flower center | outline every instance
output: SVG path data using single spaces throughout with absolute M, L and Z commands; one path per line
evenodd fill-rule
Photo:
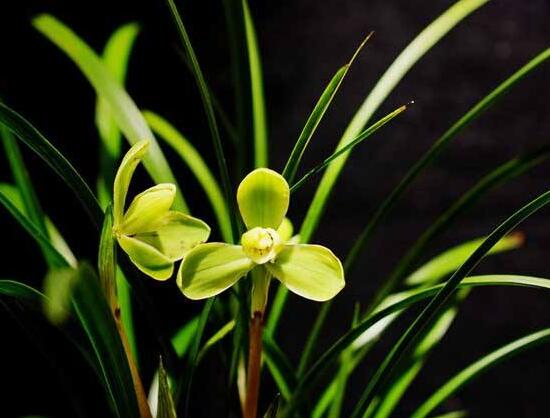
M 263 264 L 273 260 L 283 247 L 284 245 L 278 233 L 274 229 L 268 228 L 255 227 L 242 235 L 241 242 L 245 254 L 253 261 L 258 264 Z

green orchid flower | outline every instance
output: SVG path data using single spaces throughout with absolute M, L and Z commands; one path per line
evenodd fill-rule
M 198 245 L 187 254 L 178 271 L 177 282 L 184 295 L 191 299 L 201 299 L 215 296 L 233 285 L 251 270 L 253 283 L 252 297 L 253 313 L 257 310 L 262 312 L 265 305 L 270 278 L 275 277 L 291 291 L 306 298 L 317 301 L 325 301 L 334 297 L 345 286 L 344 273 L 341 262 L 328 248 L 318 245 L 294 244 L 287 241 L 292 233 L 292 227 L 289 221 L 285 219 L 289 204 L 290 191 L 288 183 L 281 175 L 271 169 L 261 168 L 253 171 L 244 178 L 237 191 L 237 199 L 240 212 L 248 231 L 241 236 L 241 245 L 233 245 L 222 243 L 208 243 Z
M 192 248 L 208 239 L 210 232 L 210 228 L 205 222 L 180 212 L 170 210 L 176 194 L 176 186 L 170 183 L 158 184 L 137 195 L 125 212 L 125 202 L 131 179 L 138 165 L 147 152 L 150 142 L 146 140 L 135 144 L 125 155 L 117 172 L 114 182 L 113 205 L 113 233 L 120 246 L 127 254 L 136 267 L 144 273 L 157 280 L 166 280 L 172 276 L 175 262 L 183 258 Z

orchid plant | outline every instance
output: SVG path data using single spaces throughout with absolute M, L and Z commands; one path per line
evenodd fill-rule
M 21 280 L 0 280 L 0 306 L 9 309 L 55 367 L 61 366 L 53 339 L 41 339 L 44 322 L 26 321 L 20 310 L 47 317 L 56 336 L 72 349 L 89 376 L 96 377 L 104 397 L 79 392 L 73 383 L 82 376 L 79 369 L 56 386 L 64 387 L 59 415 L 83 417 L 181 418 L 208 416 L 222 403 L 223 415 L 249 418 L 340 417 L 387 418 L 395 416 L 399 403 L 452 325 L 468 295 L 478 286 L 524 286 L 549 291 L 549 279 L 515 274 L 472 276 L 473 269 L 487 256 L 517 249 L 524 243 L 523 234 L 511 230 L 550 202 L 550 191 L 542 194 L 515 212 L 487 235 L 460 242 L 432 258 L 426 256 L 435 237 L 452 228 L 454 221 L 495 186 L 516 177 L 550 158 L 550 149 L 546 146 L 498 166 L 440 215 L 383 278 L 375 278 L 381 287 L 367 300 L 331 305 L 346 284 L 353 287 L 356 263 L 369 247 L 376 231 L 414 180 L 470 125 L 522 81 L 550 60 L 550 48 L 543 50 L 492 90 L 445 131 L 412 167 L 357 234 L 342 262 L 328 247 L 310 243 L 351 151 L 408 109 L 412 101 L 372 123 L 372 117 L 409 70 L 451 30 L 489 0 L 459 0 L 412 40 L 378 81 L 354 115 L 333 152 L 297 179 L 303 168 L 302 158 L 352 65 L 372 34 L 367 36 L 348 62 L 336 70 L 316 103 L 281 170 L 268 169 L 268 135 L 260 53 L 253 18 L 247 0 L 224 2 L 236 82 L 237 110 L 226 113 L 205 77 L 186 26 L 173 0 L 166 0 L 188 65 L 199 92 L 209 128 L 202 136 L 211 138 L 218 171 L 213 172 L 191 141 L 162 116 L 139 108 L 124 87 L 129 58 L 140 27 L 132 22 L 116 30 L 100 55 L 66 25 L 51 15 L 39 15 L 32 21 L 35 28 L 60 49 L 76 64 L 97 93 L 96 118 L 101 153 L 95 193 L 62 153 L 62 143 L 50 141 L 24 117 L 0 101 L 0 133 L 14 183 L 0 183 L 0 203 L 39 245 L 46 274 L 42 291 Z M 99 231 L 97 269 L 63 238 L 64 225 L 58 225 L 44 212 L 25 163 L 19 141 L 30 147 L 72 190 Z M 498 348 L 463 368 L 418 405 L 411 417 L 431 417 L 451 395 L 458 396 L 461 388 L 504 360 L 550 340 L 550 328 L 543 328 Z M 313 301 L 304 308 L 318 310 L 307 336 L 293 335 L 299 358 L 289 357 L 283 318 L 288 304 L 293 303 L 292 293 Z M 299 189 L 322 174 L 296 236 L 287 214 L 291 200 L 304 199 Z M 375 368 L 358 399 L 348 395 L 349 380 L 367 357 Z M 196 181 L 212 211 L 200 209 L 194 218 L 180 184 Z M 184 309 L 166 315 L 148 289 L 170 290 Z M 350 316 L 348 323 L 331 324 L 342 333 L 331 345 L 322 341 L 331 309 L 339 309 L 339 317 Z M 223 369 L 202 390 L 193 382 L 197 371 L 212 372 L 204 364 L 212 360 Z M 141 163 L 154 185 L 126 202 L 131 190 L 140 186 L 133 175 Z M 391 332 L 400 333 L 379 364 L 370 352 Z M 179 176 L 163 153 L 168 149 L 181 158 L 191 176 Z M 252 122 L 251 131 L 230 116 L 234 114 Z M 238 158 L 228 161 L 224 150 L 232 145 Z M 426 301 L 423 309 L 408 315 L 401 314 Z M 259 381 L 271 378 L 275 392 Z M 131 145 L 123 157 L 123 138 Z M 464 416 L 462 409 L 445 416 Z M 126 255 L 116 258 L 118 245 Z M 344 303 L 354 292 L 344 292 Z M 219 242 L 208 243 L 211 233 Z

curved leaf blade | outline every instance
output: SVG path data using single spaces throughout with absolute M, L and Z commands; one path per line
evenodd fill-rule
M 481 374 L 494 367 L 501 362 L 524 351 L 550 341 L 550 328 L 546 328 L 514 341 L 490 353 L 471 364 L 449 380 L 425 401 L 411 416 L 411 418 L 425 418 L 442 402 L 458 390 Z
M 150 149 L 144 161 L 145 167 L 156 183 L 177 183 L 165 157 L 151 131 L 136 105 L 120 84 L 113 76 L 96 53 L 68 27 L 51 15 L 44 14 L 33 18 L 33 26 L 66 54 L 77 65 L 101 98 L 109 105 L 110 113 L 131 145 L 147 139 L 150 143 Z M 178 191 L 175 202 L 175 206 L 179 211 L 188 212 L 188 208 L 178 186 Z
M 102 211 L 96 199 L 91 190 L 76 170 L 60 152 L 32 125 L 19 114 L 4 104 L 0 102 L 0 122 L 6 126 L 14 135 L 22 141 L 50 166 L 56 173 L 72 190 L 83 206 L 97 228 L 99 228 L 102 222 Z

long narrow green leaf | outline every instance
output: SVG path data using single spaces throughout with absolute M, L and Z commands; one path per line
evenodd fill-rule
M 460 410 L 458 411 L 454 411 L 442 414 L 437 416 L 432 418 L 464 418 L 468 416 L 468 412 L 464 410 Z
M 354 60 L 373 33 L 371 32 L 363 41 L 357 49 L 349 62 L 340 68 L 334 75 L 318 100 L 314 108 L 308 118 L 293 148 L 282 173 L 288 183 L 292 184 L 302 157 L 311 139 L 338 91 Z
M 0 280 L 0 294 L 31 302 L 38 304 L 42 302 L 45 296 L 41 292 L 37 290 L 32 287 L 20 282 L 11 280 Z
M 216 299 L 214 296 L 206 301 L 201 312 L 194 337 L 185 372 L 182 376 L 175 398 L 177 411 L 183 411 L 177 414 L 185 418 L 188 416 L 189 407 L 192 382 L 194 373 L 198 363 L 198 358 L 202 337 L 211 311 Z
M 291 188 L 291 192 L 295 191 L 306 181 L 312 176 L 320 172 L 324 168 L 328 166 L 331 162 L 339 158 L 342 158 L 344 154 L 372 135 L 379 129 L 403 112 L 407 109 L 409 105 L 403 105 L 397 109 L 382 118 L 360 134 L 356 138 L 337 150 L 315 167 L 307 172 L 304 176 L 294 183 Z
M 100 171 L 97 182 L 97 191 L 98 199 L 104 209 L 112 199 L 112 193 L 111 189 L 116 171 L 116 165 L 119 159 L 121 151 L 121 132 L 115 119 L 112 115 L 107 101 L 98 95 L 96 103 L 95 121 L 101 141 L 99 160 Z M 130 54 L 139 31 L 139 26 L 135 23 L 128 23 L 115 30 L 106 43 L 102 55 L 102 60 L 106 68 L 120 85 L 124 88 Z M 122 294 L 128 289 L 122 289 Z
M 157 414 L 154 416 L 157 418 L 177 418 L 170 388 L 168 376 L 161 359 L 159 366 L 159 374 L 158 372 L 159 379 L 158 402 L 157 400 L 158 407 Z
M 44 235 L 47 235 L 44 216 L 29 175 L 23 160 L 17 141 L 10 130 L 4 126 L 0 126 L 0 135 L 2 139 L 6 156 L 10 165 L 11 170 L 15 184 L 19 190 L 20 195 L 25 209 L 24 211 L 32 222 L 37 226 Z
M 90 189 L 79 174 L 74 168 L 56 148 L 33 126 L 21 116 L 13 110 L 4 104 L 0 102 L 0 123 L 4 124 L 16 137 L 22 141 L 50 166 L 63 181 L 70 187 L 82 204 L 97 228 L 100 227 L 102 220 L 102 211 L 95 197 Z
M 227 35 L 230 58 L 233 94 L 235 114 L 234 115 L 238 150 L 236 158 L 237 174 L 237 178 L 244 178 L 247 164 L 249 150 L 248 143 L 248 122 L 251 118 L 248 117 L 249 112 L 246 104 L 250 98 L 249 87 L 246 85 L 248 77 L 248 69 L 246 39 L 244 24 L 244 19 L 241 0 L 222 0 L 227 29 Z
M 436 256 L 425 265 L 432 265 L 436 268 L 425 270 L 426 276 L 426 281 L 422 282 L 423 286 L 437 283 L 449 273 L 448 268 L 455 264 L 457 269 L 481 243 L 484 239 L 477 239 L 457 246 L 441 254 L 451 253 L 459 249 L 470 250 L 466 252 L 460 252 L 457 266 L 454 259 L 449 264 L 445 264 L 445 257 L 440 261 L 436 261 L 442 256 Z M 399 313 L 393 313 L 377 323 L 375 327 L 368 329 L 358 338 L 354 342 L 351 348 L 356 352 L 353 365 L 348 366 L 348 377 L 360 362 L 359 357 L 364 356 L 368 350 L 380 337 L 385 330 L 399 317 Z M 316 344 L 320 330 L 329 312 L 330 305 L 326 303 L 321 308 L 319 314 L 309 335 L 304 352 L 309 351 L 311 356 L 312 349 Z M 488 255 L 496 254 L 518 248 L 523 244 L 523 237 L 518 233 L 512 233 L 501 240 L 489 251 Z M 396 398 L 398 391 L 406 389 L 407 384 L 421 368 L 423 364 L 414 365 L 403 374 L 401 382 L 393 385 L 391 390 L 395 390 Z M 330 403 L 337 390 L 329 386 L 315 408 L 317 418 L 321 416 Z M 400 293 L 394 295 L 390 295 L 380 303 L 376 310 L 381 310 L 402 297 Z M 308 363 L 302 363 L 306 357 L 302 354 L 298 376 L 302 376 Z M 390 395 L 387 396 L 378 407 L 389 409 Z M 369 413 L 373 413 L 377 410 L 373 408 Z M 339 368 L 342 369 L 342 363 Z
M 303 177 L 293 184 L 290 190 L 292 192 L 296 191 L 300 186 L 312 176 L 318 173 L 332 161 L 340 157 L 347 151 L 368 138 L 390 121 L 401 113 L 406 110 L 407 105 L 404 105 L 385 116 L 369 127 L 356 138 L 352 141 L 342 148 L 336 151 L 315 167 L 306 173 Z M 273 336 L 280 318 L 282 314 L 288 291 L 285 286 L 279 286 L 269 314 L 265 330 L 269 335 Z M 305 352 L 306 358 L 305 363 L 309 355 L 309 349 L 314 345 L 308 344 L 308 348 Z M 303 242 L 302 238 L 300 235 L 300 241 Z M 324 305 L 331 302 L 326 302 Z
M 200 350 L 197 359 L 197 363 L 200 363 L 202 359 L 211 348 L 220 341 L 226 336 L 234 330 L 235 324 L 235 320 L 232 320 L 227 323 L 215 333 L 208 339 Z
M 217 220 L 220 227 L 221 234 L 224 240 L 229 242 L 232 238 L 231 229 L 231 223 L 228 209 L 221 190 L 215 178 L 202 157 L 189 141 L 172 125 L 165 119 L 153 112 L 149 111 L 144 111 L 144 116 L 154 132 L 162 139 L 166 141 L 182 159 L 194 175 L 202 187 L 210 202 Z
M 425 300 L 429 299 L 447 286 L 447 283 L 434 286 L 429 288 L 415 289 L 401 293 L 392 304 L 372 314 L 346 333 L 325 352 L 299 381 L 284 412 L 283 417 L 291 415 L 304 399 L 305 393 L 313 388 L 323 373 L 339 356 L 344 350 L 352 344 L 368 329 L 386 317 Z M 526 276 L 508 275 L 489 275 L 485 276 L 472 276 L 461 281 L 457 287 L 461 289 L 489 286 L 507 286 L 530 287 L 546 290 L 550 290 L 550 280 L 546 279 Z
M 130 54 L 136 39 L 139 32 L 139 25 L 135 23 L 128 23 L 117 29 L 109 38 L 104 48 L 102 55 L 102 60 L 105 67 L 111 74 L 114 79 L 122 86 L 124 86 L 129 62 Z M 96 125 L 105 148 L 111 158 L 116 161 L 119 158 L 121 149 L 121 132 L 114 117 L 112 115 L 109 104 L 105 99 L 98 95 L 96 106 L 96 116 L 95 114 Z
M 53 223 L 47 216 L 44 220 L 47 232 L 46 238 L 49 238 L 51 244 L 58 253 L 63 256 L 67 263 L 73 267 L 76 267 L 77 263 L 76 259 L 70 248 Z M 23 215 L 27 216 L 26 210 L 19 189 L 10 184 L 4 183 L 0 183 L 0 193 Z
M 379 107 L 399 82 L 421 57 L 431 49 L 438 41 L 464 18 L 487 2 L 489 0 L 460 0 L 424 29 L 398 56 L 379 80 L 371 92 L 355 114 L 345 131 L 336 149 L 343 147 L 359 135 Z M 325 172 L 318 187 L 312 202 L 309 207 L 299 232 L 301 242 L 306 243 L 310 240 L 322 216 L 325 206 L 333 187 L 345 165 L 349 152 L 341 158 L 331 163 Z M 278 310 L 282 311 L 287 295 L 285 286 L 279 286 L 275 299 L 278 303 Z M 277 326 L 278 318 L 268 321 L 266 329 L 273 335 Z
M 353 267 L 357 258 L 366 247 L 374 231 L 393 207 L 399 198 L 419 174 L 432 162 L 436 159 L 447 145 L 463 130 L 489 109 L 513 87 L 550 58 L 550 47 L 536 56 L 500 84 L 496 88 L 483 98 L 448 129 L 412 167 L 375 212 L 350 251 L 345 263 L 348 271 Z
M 435 283 L 445 276 L 455 271 L 479 246 L 483 242 L 484 238 L 479 238 L 458 245 L 443 252 L 423 265 L 410 275 L 405 281 L 407 285 L 415 286 L 418 285 L 427 285 Z M 486 255 L 494 254 L 518 248 L 524 243 L 524 235 L 518 232 L 507 235 L 496 244 Z
M 184 356 L 187 352 L 193 340 L 194 335 L 196 334 L 197 328 L 199 321 L 199 317 L 195 317 L 178 330 L 178 332 L 173 336 L 171 341 L 175 351 L 180 358 Z
M 523 173 L 527 170 L 546 160 L 550 157 L 550 148 L 546 146 L 526 155 L 512 159 L 498 167 L 485 176 L 463 195 L 431 224 L 410 248 L 405 255 L 397 264 L 383 284 L 378 290 L 371 303 L 369 309 L 373 309 L 379 302 L 395 288 L 402 278 L 413 266 L 425 251 L 428 244 L 462 214 L 490 190 Z
M 74 375 L 68 373 L 60 362 L 65 359 L 57 353 L 59 349 L 60 337 L 64 339 L 75 349 L 74 356 L 82 355 L 83 366 L 89 365 L 97 374 L 97 368 L 82 345 L 75 340 L 66 330 L 54 326 L 48 327 L 46 323 L 34 315 L 27 317 L 24 311 L 34 311 L 38 313 L 47 300 L 46 296 L 37 290 L 21 282 L 6 280 L 0 280 L 0 295 L 12 298 L 17 301 L 17 308 L 4 302 L 4 298 L 0 298 L 0 307 L 4 307 L 14 321 L 20 326 L 30 342 L 34 345 L 38 353 L 42 355 L 41 362 L 46 362 L 52 373 L 49 377 L 51 382 L 56 385 L 57 394 L 67 405 L 71 404 L 72 410 L 71 416 L 78 417 L 89 417 L 90 413 L 85 406 L 82 387 L 79 391 L 70 376 L 74 379 Z M 96 412 L 101 409 L 96 408 Z
M 156 183 L 169 183 L 178 184 L 156 140 L 136 105 L 127 93 L 95 52 L 68 27 L 51 15 L 42 14 L 33 19 L 33 25 L 38 30 L 71 58 L 80 69 L 94 88 L 97 94 L 108 103 L 110 113 L 129 142 L 133 144 L 146 139 L 150 141 L 149 151 L 144 160 L 144 165 Z M 179 187 L 174 206 L 179 210 L 188 213 L 188 209 Z
M 458 390 L 481 374 L 503 361 L 520 353 L 528 349 L 533 348 L 550 341 L 550 328 L 546 328 L 514 341 L 500 348 L 481 358 L 467 367 L 452 378 L 442 386 L 419 407 L 411 416 L 411 418 L 422 418 L 426 417 L 442 402 Z
M 251 87 L 252 112 L 254 137 L 255 167 L 268 167 L 268 138 L 265 103 L 261 60 L 254 23 L 251 15 L 247 0 L 242 0 L 242 5 L 248 56 Z
M 112 405 L 115 415 L 121 418 L 139 416 L 138 406 L 130 370 L 124 349 L 117 330 L 111 311 L 103 294 L 98 278 L 90 267 L 84 263 L 79 268 L 78 273 L 80 277 L 73 293 L 73 307 L 81 324 L 84 329 L 93 348 L 105 382 L 107 393 Z
M 296 377 L 292 366 L 286 356 L 273 339 L 271 339 L 268 335 L 264 335 L 263 340 L 263 351 L 268 368 L 280 392 L 284 399 L 289 399 L 296 384 Z
M 443 338 L 456 316 L 458 310 L 454 306 L 442 314 L 428 331 L 416 348 L 414 354 L 414 358 L 411 365 L 407 366 L 397 379 L 394 380 L 387 392 L 383 394 L 374 414 L 374 418 L 385 418 L 390 417 L 399 401 L 410 386 L 422 368 L 426 361 L 429 353 Z M 368 413 L 364 418 L 371 417 Z
M 40 205 L 21 154 L 17 141 L 9 129 L 0 124 L 0 136 L 3 142 L 4 148 L 11 170 L 14 181 L 19 191 L 19 195 L 23 204 L 24 210 L 22 210 L 42 233 L 46 236 L 49 235 L 47 230 L 45 218 Z M 44 258 L 50 267 L 54 261 L 50 259 L 50 254 L 47 249 L 41 248 Z
M 378 108 L 395 87 L 416 62 L 436 44 L 446 34 L 464 18 L 489 0 L 460 0 L 425 28 L 400 54 L 382 76 L 350 122 L 339 143 L 338 148 L 343 147 L 359 135 Z M 332 163 L 326 171 L 316 192 L 300 231 L 300 235 L 304 241 L 309 241 L 320 219 L 330 193 L 347 159 L 348 153 L 338 160 Z
M 233 236 L 231 242 L 235 240 L 238 234 L 235 206 L 229 173 L 221 139 L 208 87 L 187 31 L 180 16 L 177 8 L 173 0 L 166 0 L 172 17 L 176 26 L 179 36 L 191 65 L 193 73 L 202 101 L 203 106 L 212 138 L 214 148 L 226 200 L 230 206 L 230 215 Z
M 116 263 L 116 258 L 115 239 L 113 235 L 113 222 L 112 205 L 108 205 L 106 209 L 99 245 L 98 262 L 98 268 L 100 283 L 109 306 L 113 313 L 118 307 L 116 285 L 116 276 L 117 272 Z
M 65 259 L 52 245 L 48 237 L 43 234 L 34 223 L 11 202 L 10 198 L 6 196 L 2 190 L 0 190 L 0 204 L 5 207 L 8 211 L 15 219 L 40 246 L 45 251 L 46 251 L 51 262 L 51 267 L 62 267 L 67 265 L 67 261 Z
M 477 249 L 450 278 L 444 286 L 423 310 L 413 323 L 402 336 L 394 347 L 381 364 L 371 379 L 353 412 L 354 418 L 362 414 L 364 410 L 376 394 L 379 387 L 385 383 L 387 379 L 411 346 L 417 339 L 419 335 L 432 318 L 444 308 L 446 302 L 466 275 L 470 273 L 479 263 L 491 248 L 504 236 L 526 219 L 550 202 L 550 191 L 547 191 L 521 208 L 496 228 Z

